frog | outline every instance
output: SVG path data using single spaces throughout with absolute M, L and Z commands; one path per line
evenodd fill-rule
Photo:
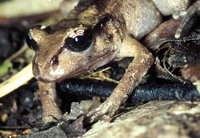
M 126 57 L 133 57 L 132 61 L 127 68 L 125 73 L 112 93 L 101 105 L 89 111 L 86 115 L 88 122 L 92 122 L 101 118 L 105 120 L 110 121 L 112 117 L 142 80 L 154 62 L 154 56 L 144 45 L 139 42 L 143 37 L 154 29 L 162 22 L 162 15 L 170 15 L 181 10 L 186 10 L 192 1 L 188 0 L 178 0 L 174 2 L 171 0 L 158 1 L 160 0 L 145 0 L 141 1 L 137 0 L 80 0 L 79 4 L 70 12 L 68 16 L 55 24 L 48 26 L 37 25 L 32 27 L 28 35 L 28 42 L 29 47 L 35 50 L 35 56 L 33 60 L 33 65 L 32 69 L 35 77 L 38 81 L 43 111 L 43 122 L 46 123 L 54 120 L 54 118 L 59 118 L 63 115 L 57 104 L 56 83 L 65 79 L 71 78 L 83 73 L 89 73 L 106 64 L 113 60 Z

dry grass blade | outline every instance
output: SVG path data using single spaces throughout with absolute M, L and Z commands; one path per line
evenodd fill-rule
M 8 94 L 19 87 L 25 84 L 34 77 L 32 73 L 32 63 L 29 64 L 22 70 L 20 72 L 13 76 L 9 79 L 0 84 L 0 98 Z

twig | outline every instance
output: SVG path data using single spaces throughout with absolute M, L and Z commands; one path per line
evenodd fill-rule
M 15 75 L 10 78 L 2 83 L 0 85 L 0 98 L 10 93 L 19 87 L 25 84 L 34 77 L 32 73 L 32 63 L 29 64 L 23 69 Z

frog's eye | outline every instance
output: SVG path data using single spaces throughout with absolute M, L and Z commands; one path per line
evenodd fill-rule
M 65 42 L 64 47 L 65 47 L 70 50 L 75 52 L 79 52 L 87 50 L 88 48 L 92 46 L 94 40 L 92 36 L 92 34 L 90 30 L 86 30 L 81 29 L 77 30 L 71 33 L 65 40 Z
M 29 32 L 26 39 L 26 42 L 29 47 L 30 48 L 36 51 L 38 50 L 38 46 L 36 41 L 32 38 L 31 33 Z

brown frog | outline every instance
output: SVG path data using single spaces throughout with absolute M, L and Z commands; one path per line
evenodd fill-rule
M 168 15 L 181 10 L 185 10 L 188 6 L 190 2 L 189 0 L 178 0 L 175 2 L 172 0 L 162 0 L 164 1 L 150 0 L 82 0 L 74 10 L 70 13 L 68 17 L 53 25 L 46 27 L 40 26 L 36 26 L 31 29 L 29 35 L 29 46 L 35 50 L 35 57 L 33 61 L 33 72 L 35 76 L 39 81 L 39 85 L 43 110 L 43 121 L 46 123 L 53 119 L 50 115 L 59 118 L 62 114 L 56 103 L 56 96 L 55 83 L 64 79 L 72 77 L 85 72 L 90 72 L 106 64 L 115 58 L 134 57 L 123 77 L 108 99 L 98 107 L 89 112 L 87 115 L 91 122 L 104 116 L 104 118 L 109 120 L 114 114 L 116 112 L 120 105 L 124 103 L 133 90 L 141 81 L 143 77 L 154 62 L 154 56 L 140 43 L 136 40 L 139 40 L 161 23 L 161 13 Z M 171 2 L 173 4 L 167 4 Z

